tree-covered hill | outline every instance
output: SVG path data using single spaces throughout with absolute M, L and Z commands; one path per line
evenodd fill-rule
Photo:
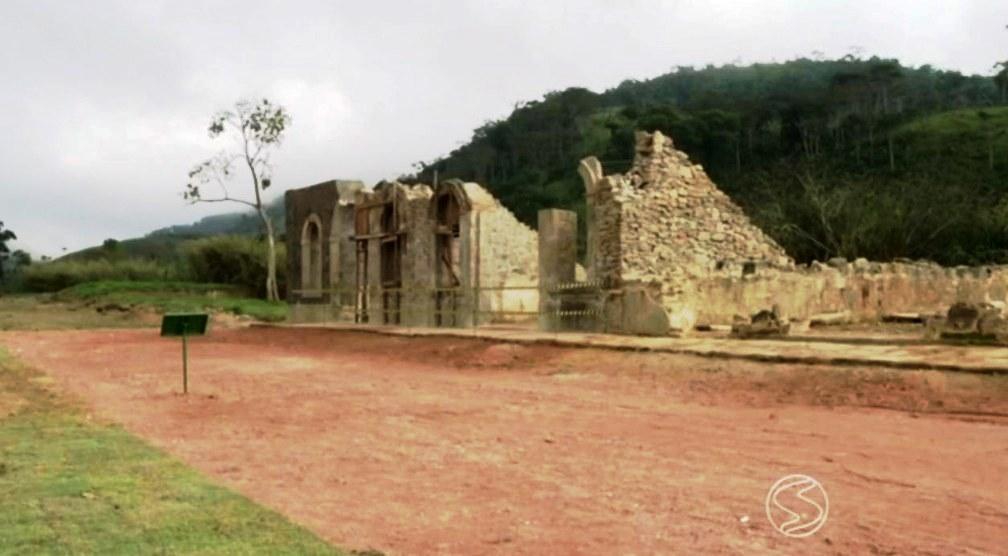
M 88 248 L 65 255 L 60 260 L 73 260 L 82 261 L 106 259 L 141 259 L 173 262 L 180 258 L 179 247 L 183 242 L 204 237 L 220 235 L 257 235 L 261 233 L 261 225 L 257 215 L 250 211 L 245 211 L 209 216 L 187 225 L 178 225 L 157 229 L 142 237 L 120 240 L 108 239 L 102 245 Z M 283 196 L 267 205 L 267 212 L 273 221 L 275 229 L 283 230 L 285 215 Z
M 905 67 L 895 60 L 847 57 L 836 60 L 796 60 L 783 63 L 679 69 L 651 80 L 625 82 L 600 94 L 578 87 L 548 94 L 541 100 L 522 103 L 504 120 L 488 122 L 476 130 L 471 141 L 440 159 L 420 165 L 417 180 L 456 177 L 482 182 L 523 220 L 533 224 L 538 208 L 561 207 L 584 212 L 583 188 L 576 174 L 577 161 L 588 154 L 600 157 L 608 173 L 625 171 L 631 162 L 634 130 L 662 130 L 696 161 L 766 229 L 800 260 L 863 256 L 881 261 L 898 257 L 927 258 L 948 264 L 1008 262 L 1008 109 L 1004 108 L 1006 71 L 993 78 L 923 67 Z

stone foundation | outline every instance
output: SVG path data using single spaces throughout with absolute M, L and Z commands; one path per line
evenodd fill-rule
M 1008 266 L 946 268 L 929 262 L 905 263 L 872 263 L 860 258 L 857 262 L 828 265 L 817 263 L 789 268 L 755 267 L 751 273 L 739 266 L 724 268 L 690 284 L 682 296 L 695 310 L 698 324 L 730 324 L 735 315 L 749 315 L 776 305 L 783 316 L 800 321 L 822 313 L 846 313 L 852 321 L 871 321 L 902 314 L 943 314 L 956 301 L 975 303 L 988 302 L 999 304 L 1008 303 Z

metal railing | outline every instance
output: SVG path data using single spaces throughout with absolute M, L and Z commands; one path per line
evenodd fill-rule
M 320 322 L 349 322 L 378 325 L 453 327 L 475 327 L 492 324 L 532 322 L 544 319 L 557 323 L 550 328 L 593 329 L 603 317 L 602 302 L 606 291 L 613 289 L 612 283 L 604 280 L 557 282 L 541 288 L 537 285 L 522 285 L 467 287 L 400 286 L 386 287 L 371 285 L 364 287 L 308 289 L 293 289 L 293 306 L 315 309 L 305 320 Z

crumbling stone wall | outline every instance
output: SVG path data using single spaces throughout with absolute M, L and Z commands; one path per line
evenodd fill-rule
M 355 196 L 353 208 L 366 211 L 367 233 L 362 235 L 372 238 L 366 240 L 367 262 L 366 283 L 358 283 L 356 241 L 351 239 L 352 256 L 345 261 L 345 267 L 342 274 L 351 277 L 344 287 L 351 290 L 362 287 L 367 297 L 367 318 L 370 323 L 383 323 L 387 318 L 407 326 L 426 326 L 432 323 L 430 316 L 432 307 L 428 290 L 433 283 L 429 273 L 433 260 L 433 228 L 428 218 L 432 189 L 425 184 L 407 185 L 397 182 L 381 182 L 370 191 L 362 191 Z M 382 283 L 382 241 L 376 236 L 398 230 L 401 240 L 399 248 L 400 287 L 395 291 L 384 291 Z M 385 206 L 394 206 L 394 220 L 390 223 L 383 222 L 383 210 Z M 398 304 L 386 302 L 385 295 L 399 295 Z M 386 224 L 390 224 L 392 229 L 386 229 Z
M 486 321 L 492 311 L 534 311 L 538 303 L 537 280 L 538 246 L 537 233 L 520 222 L 479 184 L 448 180 L 435 189 L 427 185 L 408 185 L 397 182 L 381 182 L 368 191 L 358 182 L 328 182 L 287 192 L 288 237 L 294 237 L 287 262 L 290 275 L 289 298 L 292 303 L 292 321 L 351 320 L 366 313 L 357 305 L 360 293 L 365 301 L 367 323 L 396 322 L 408 326 L 431 326 L 437 324 L 435 303 L 437 256 L 435 194 L 448 193 L 458 202 L 458 297 L 451 318 L 441 320 L 443 325 L 469 326 L 477 312 L 475 292 L 479 290 L 480 321 Z M 300 237 L 305 221 L 317 218 L 322 229 L 322 287 L 310 292 L 303 290 Z M 382 284 L 382 245 L 398 237 L 399 288 L 392 288 Z M 367 269 L 361 283 L 358 276 L 358 242 L 366 245 L 366 265 L 362 258 L 359 263 Z M 383 213 L 393 205 L 395 218 L 392 226 Z M 398 304 L 388 300 L 398 292 Z M 349 183 L 359 184 L 351 189 L 345 186 Z
M 360 181 L 331 180 L 311 186 L 287 191 L 285 195 L 286 224 L 285 239 L 287 255 L 287 299 L 289 303 L 312 304 L 327 304 L 331 301 L 329 293 L 303 292 L 301 236 L 305 223 L 310 218 L 317 218 L 321 225 L 322 258 L 321 262 L 323 288 L 343 279 L 340 270 L 345 263 L 348 238 L 346 224 L 340 219 L 345 217 L 346 206 L 363 186 Z M 348 245 L 352 256 L 352 244 Z
M 538 310 L 539 297 L 538 286 L 538 233 L 520 221 L 494 198 L 493 206 L 483 206 L 478 213 L 480 262 L 479 267 L 479 286 L 481 290 L 481 307 L 487 311 L 533 312 Z
M 634 164 L 627 174 L 604 176 L 601 164 L 594 157 L 583 160 L 579 168 L 586 190 L 588 210 L 588 278 L 623 285 L 637 283 L 647 287 L 671 315 L 693 304 L 688 295 L 697 281 L 708 277 L 719 268 L 736 263 L 760 263 L 788 268 L 794 264 L 780 246 L 750 222 L 742 210 L 714 185 L 701 166 L 692 164 L 685 153 L 675 149 L 670 138 L 656 133 L 638 133 Z
M 926 261 L 912 262 L 878 263 L 860 259 L 853 262 L 833 261 L 829 264 L 815 263 L 792 268 L 759 267 L 748 273 L 740 266 L 726 267 L 695 283 L 688 294 L 699 324 L 729 324 L 734 314 L 749 316 L 758 311 L 777 305 L 782 315 L 798 321 L 823 313 L 845 313 L 851 321 L 869 321 L 900 314 L 942 314 L 956 301 L 973 303 L 990 302 L 1008 304 L 1008 266 L 962 267 L 947 268 Z

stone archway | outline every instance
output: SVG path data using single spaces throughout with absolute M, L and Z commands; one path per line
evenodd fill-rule
M 322 226 L 320 218 L 315 214 L 311 214 L 305 221 L 302 229 L 301 240 L 301 290 L 318 292 L 323 288 L 322 275 Z

